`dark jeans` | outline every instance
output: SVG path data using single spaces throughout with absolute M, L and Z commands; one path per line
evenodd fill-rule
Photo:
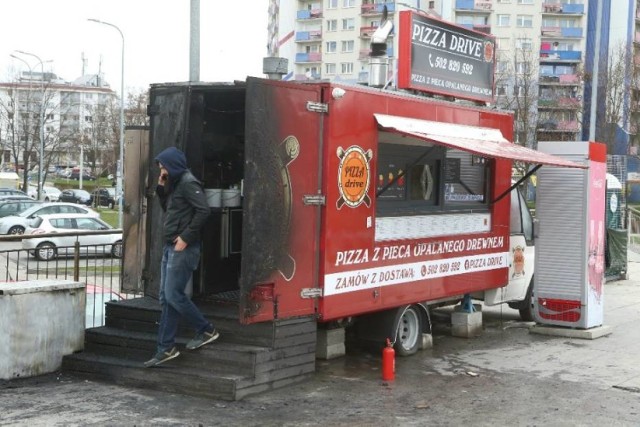
M 161 316 L 158 334 L 158 352 L 168 351 L 174 346 L 180 317 L 184 318 L 199 334 L 212 329 L 212 325 L 204 317 L 200 311 L 185 293 L 186 286 L 193 272 L 197 268 L 200 256 L 200 243 L 189 244 L 183 251 L 174 251 L 174 244 L 164 244 L 161 266 L 161 277 L 159 298 L 161 306 Z

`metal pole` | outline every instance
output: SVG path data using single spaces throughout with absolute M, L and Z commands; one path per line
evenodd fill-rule
M 38 174 L 37 197 L 37 201 L 42 199 L 43 176 L 44 178 L 43 171 L 44 147 L 45 142 L 44 139 L 45 95 L 44 78 L 44 62 L 39 56 L 28 52 L 17 50 L 16 52 L 36 58 L 39 62 L 41 66 L 41 77 L 42 95 L 40 117 L 40 133 L 39 156 L 39 169 Z
M 121 230 L 123 227 L 123 186 L 122 171 L 124 163 L 124 80 L 124 64 L 125 42 L 124 36 L 121 30 L 116 25 L 99 20 L 91 18 L 87 20 L 109 26 L 116 29 L 120 35 L 122 40 L 121 57 L 121 67 L 120 120 L 119 156 L 117 164 L 116 193 L 116 197 L 118 197 L 118 225 Z
M 190 81 L 200 81 L 200 4 L 200 0 L 191 0 L 190 9 L 190 53 L 189 76 Z
M 597 98 L 598 96 L 599 74 L 600 50 L 602 11 L 602 2 L 597 2 L 595 45 L 594 63 L 592 75 L 592 86 L 590 112 L 590 116 L 589 141 L 595 141 L 596 133 Z

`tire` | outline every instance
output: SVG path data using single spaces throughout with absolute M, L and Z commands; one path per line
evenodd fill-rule
M 9 229 L 7 234 L 14 235 L 19 235 L 24 234 L 25 228 L 22 226 L 17 225 L 15 226 L 14 226 Z
M 114 204 L 113 202 L 109 202 L 109 206 L 108 204 L 109 209 L 112 209 L 113 210 L 115 205 Z
M 399 356 L 408 356 L 416 353 L 419 348 L 422 339 L 423 323 L 423 318 L 420 311 L 420 308 L 414 305 L 406 308 L 403 312 L 398 321 L 397 328 L 397 333 L 394 347 Z
M 533 286 L 533 276 L 528 288 L 525 298 L 523 302 L 519 309 L 520 318 L 524 321 L 534 321 L 534 311 L 532 306 L 533 302 L 532 298 Z
M 119 240 L 112 245 L 111 252 L 111 256 L 115 258 L 122 258 L 123 254 L 123 245 L 121 240 Z
M 38 260 L 47 261 L 54 259 L 57 255 L 57 251 L 55 245 L 49 242 L 43 242 L 36 247 L 35 256 Z

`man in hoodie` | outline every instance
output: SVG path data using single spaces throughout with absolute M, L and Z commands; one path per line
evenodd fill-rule
M 169 147 L 160 153 L 155 159 L 160 169 L 160 174 L 156 191 L 165 214 L 163 232 L 164 242 L 161 266 L 161 277 L 159 298 L 161 306 L 161 315 L 158 333 L 157 351 L 153 358 L 144 363 L 144 367 L 152 367 L 178 357 L 180 353 L 175 344 L 179 318 L 185 319 L 196 331 L 195 337 L 186 345 L 186 349 L 193 350 L 216 340 L 220 335 L 185 293 L 186 286 L 198 264 L 200 256 L 200 234 L 210 212 L 201 184 L 187 168 L 186 158 L 183 152 L 174 147 Z

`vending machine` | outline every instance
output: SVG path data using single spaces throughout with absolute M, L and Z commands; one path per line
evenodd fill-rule
M 586 141 L 572 141 L 550 142 L 538 142 L 538 150 L 589 166 L 584 169 L 556 167 L 543 167 L 538 171 L 536 207 L 537 228 L 534 287 L 534 319 L 541 324 L 585 329 L 601 326 L 603 322 L 603 302 L 605 259 L 605 224 L 604 209 L 606 185 L 606 146 L 601 143 Z

